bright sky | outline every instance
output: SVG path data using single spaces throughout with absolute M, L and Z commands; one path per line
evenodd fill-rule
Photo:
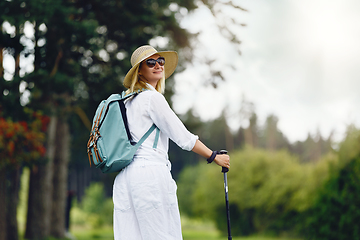
M 182 21 L 182 26 L 193 32 L 200 32 L 200 42 L 194 53 L 197 58 L 214 57 L 218 60 L 211 66 L 215 69 L 221 69 L 225 73 L 226 83 L 222 84 L 216 89 L 206 85 L 206 81 L 210 76 L 207 69 L 197 60 L 187 66 L 185 71 L 176 75 L 176 94 L 173 99 L 175 112 L 183 113 L 192 107 L 204 121 L 218 117 L 224 108 L 229 116 L 229 123 L 235 129 L 241 124 L 246 127 L 246 121 L 242 121 L 239 111 L 243 96 L 247 100 L 253 102 L 261 125 L 269 114 L 275 114 L 279 119 L 278 128 L 292 141 L 305 140 L 308 133 L 316 134 L 318 128 L 323 137 L 328 137 L 333 129 L 335 141 L 342 138 L 347 125 L 353 123 L 360 128 L 360 1 L 356 0 L 250 0 L 239 0 L 233 2 L 249 11 L 235 13 L 228 8 L 222 9 L 226 16 L 234 16 L 239 23 L 246 23 L 246 27 L 232 27 L 243 42 L 240 46 L 241 56 L 237 53 L 237 48 L 226 42 L 215 27 L 214 19 L 206 7 L 201 7 Z M 231 27 L 230 22 L 225 18 L 219 18 Z

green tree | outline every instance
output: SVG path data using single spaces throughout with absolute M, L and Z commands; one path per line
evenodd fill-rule
M 360 239 L 360 230 L 358 224 L 360 220 L 360 212 L 359 208 L 360 200 L 360 147 L 360 131 L 353 126 L 349 126 L 345 140 L 340 144 L 339 155 L 339 162 L 333 166 L 328 179 L 320 190 L 316 195 L 316 202 L 309 210 L 304 232 L 309 239 L 325 239 L 329 240 L 356 239 Z
M 39 165 L 32 169 L 30 176 L 28 218 L 25 236 L 30 239 L 42 239 L 51 235 L 58 238 L 64 237 L 64 214 L 68 169 L 71 153 L 84 151 L 84 155 L 76 154 L 76 158 L 85 163 L 86 155 L 84 148 L 80 148 L 80 144 L 70 144 L 72 137 L 80 142 L 86 142 L 89 120 L 93 115 L 98 103 L 111 93 L 123 90 L 121 81 L 130 65 L 129 60 L 131 52 L 138 46 L 152 41 L 156 45 L 156 37 L 161 36 L 168 42 L 166 47 L 177 50 L 191 47 L 190 34 L 179 26 L 178 20 L 183 16 L 180 12 L 187 12 L 196 8 L 197 1 L 144 1 L 92 0 L 88 1 L 74 0 L 56 0 L 52 1 L 34 0 L 9 0 L 0 2 L 1 23 L 2 29 L 0 41 L 1 99 L 4 114 L 14 119 L 23 119 L 23 106 L 43 110 L 50 118 L 46 141 L 46 150 L 47 164 Z M 3 65 L 3 58 L 13 59 L 15 71 L 11 71 Z M 213 2 L 204 3 L 211 9 L 219 3 Z M 172 93 L 170 78 L 167 94 Z M 29 30 L 34 34 L 27 34 L 25 30 Z M 30 63 L 22 66 L 21 61 Z M 160 51 L 164 47 L 156 46 Z M 85 125 L 77 124 L 81 120 Z M 70 129 L 74 130 L 71 136 Z
M 17 209 L 20 174 L 21 167 L 25 165 L 30 166 L 37 163 L 35 161 L 41 162 L 40 159 L 45 155 L 45 149 L 43 144 L 45 139 L 45 131 L 48 121 L 48 117 L 44 116 L 37 112 L 29 112 L 29 123 L 24 121 L 14 122 L 9 119 L 5 119 L 0 116 L 0 200 L 3 207 L 0 211 L 0 240 L 9 239 L 15 240 L 18 239 Z
M 61 1 L 47 2 L 35 0 L 31 1 L 1 1 L 1 10 L 2 36 L 0 46 L 4 58 L 14 59 L 16 71 L 12 72 L 3 67 L 1 60 L 1 79 L 2 92 L 1 97 L 4 113 L 13 119 L 22 119 L 23 106 L 28 103 L 27 94 L 31 92 L 31 107 L 35 109 L 42 109 L 51 116 L 50 126 L 54 126 L 55 114 L 51 110 L 56 108 L 56 104 L 63 101 L 53 101 L 68 99 L 58 95 L 63 93 L 73 78 L 67 76 L 61 69 L 65 66 L 71 67 L 71 61 L 61 61 L 65 58 L 69 60 L 62 48 L 71 46 L 67 42 L 72 36 L 65 31 L 69 29 L 70 17 L 74 15 L 74 9 L 66 2 L 63 6 Z M 40 164 L 37 168 L 33 168 L 31 177 L 29 203 L 38 205 L 30 205 L 29 211 L 34 210 L 35 215 L 29 214 L 35 235 L 30 235 L 30 238 L 41 238 L 48 233 L 47 228 L 42 228 L 46 223 L 50 224 L 49 218 L 41 214 L 45 211 L 50 212 L 48 205 L 52 202 L 65 202 L 61 199 L 47 200 L 51 193 L 51 167 L 51 154 L 56 153 L 48 149 L 54 149 L 54 143 L 47 141 L 47 156 L 50 160 L 48 164 Z M 26 70 L 27 65 L 21 69 L 21 62 L 30 59 L 34 57 L 32 74 Z M 61 166 L 54 176 L 62 176 L 63 181 L 55 181 L 66 187 L 66 175 Z M 34 30 L 33 36 L 29 36 L 25 32 L 26 27 Z M 59 218 L 59 224 L 52 224 L 53 228 L 61 227 L 63 219 Z M 67 137 L 66 132 L 64 136 L 59 136 L 59 140 Z M 65 24 L 61 25 L 61 21 L 57 22 L 53 19 L 62 20 Z M 63 193 L 61 188 L 53 192 Z M 46 28 L 52 23 L 54 28 Z M 43 196 L 36 199 L 32 196 Z M 54 136 L 56 131 L 50 131 Z M 34 179 L 34 174 L 40 177 Z M 51 135 L 48 139 L 55 139 Z M 39 231 L 39 226 L 43 229 L 43 231 Z M 61 215 L 61 204 L 59 210 Z M 45 224 L 38 224 L 39 221 Z M 58 214 L 54 215 L 47 216 L 58 216 Z M 63 229 L 60 234 L 63 235 Z
M 327 139 L 326 139 L 320 134 L 319 130 L 318 130 L 314 138 L 310 133 L 309 133 L 305 141 L 298 141 L 291 145 L 291 151 L 296 154 L 300 156 L 300 161 L 304 163 L 311 162 L 315 162 L 320 160 L 322 156 L 334 151 L 334 150 L 332 146 L 333 142 L 332 139 L 332 135 L 331 133 Z
M 306 227 L 308 239 L 329 240 L 360 239 L 360 231 L 358 223 L 360 222 L 360 212 L 359 208 L 360 200 L 360 157 L 356 157 L 346 164 L 338 173 L 334 173 L 324 186 L 320 192 L 317 200 L 313 207 L 309 210 L 309 216 Z
M 271 151 L 273 150 L 290 149 L 290 145 L 288 141 L 284 135 L 278 128 L 278 121 L 279 121 L 277 117 L 273 115 L 269 115 L 266 119 L 264 126 L 262 130 L 261 139 L 261 147 Z
M 340 143 L 340 147 L 338 152 L 340 160 L 344 164 L 351 160 L 355 158 L 359 155 L 360 143 L 360 130 L 358 129 L 353 125 L 349 125 L 346 132 L 346 136 L 344 140 Z

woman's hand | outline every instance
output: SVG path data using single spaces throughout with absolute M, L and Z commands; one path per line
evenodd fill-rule
M 208 158 L 212 155 L 212 151 L 201 142 L 200 140 L 196 140 L 195 146 L 193 147 L 192 151 L 206 158 Z M 217 154 L 214 160 L 214 162 L 220 166 L 228 168 L 230 168 L 230 159 L 229 155 L 225 154 Z
M 220 166 L 228 168 L 230 168 L 230 156 L 226 154 L 217 154 L 214 160 L 214 162 Z

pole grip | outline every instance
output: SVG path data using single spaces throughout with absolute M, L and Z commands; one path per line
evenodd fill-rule
M 221 150 L 220 149 L 219 154 L 227 154 L 228 153 L 227 150 Z M 222 172 L 225 173 L 229 171 L 229 169 L 225 167 L 222 167 Z

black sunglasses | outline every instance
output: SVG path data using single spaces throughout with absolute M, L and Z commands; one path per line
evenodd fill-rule
M 148 67 L 151 68 L 155 67 L 156 63 L 157 62 L 160 66 L 164 66 L 165 62 L 165 58 L 163 57 L 159 57 L 159 58 L 155 60 L 156 59 L 148 59 L 145 61 Z

